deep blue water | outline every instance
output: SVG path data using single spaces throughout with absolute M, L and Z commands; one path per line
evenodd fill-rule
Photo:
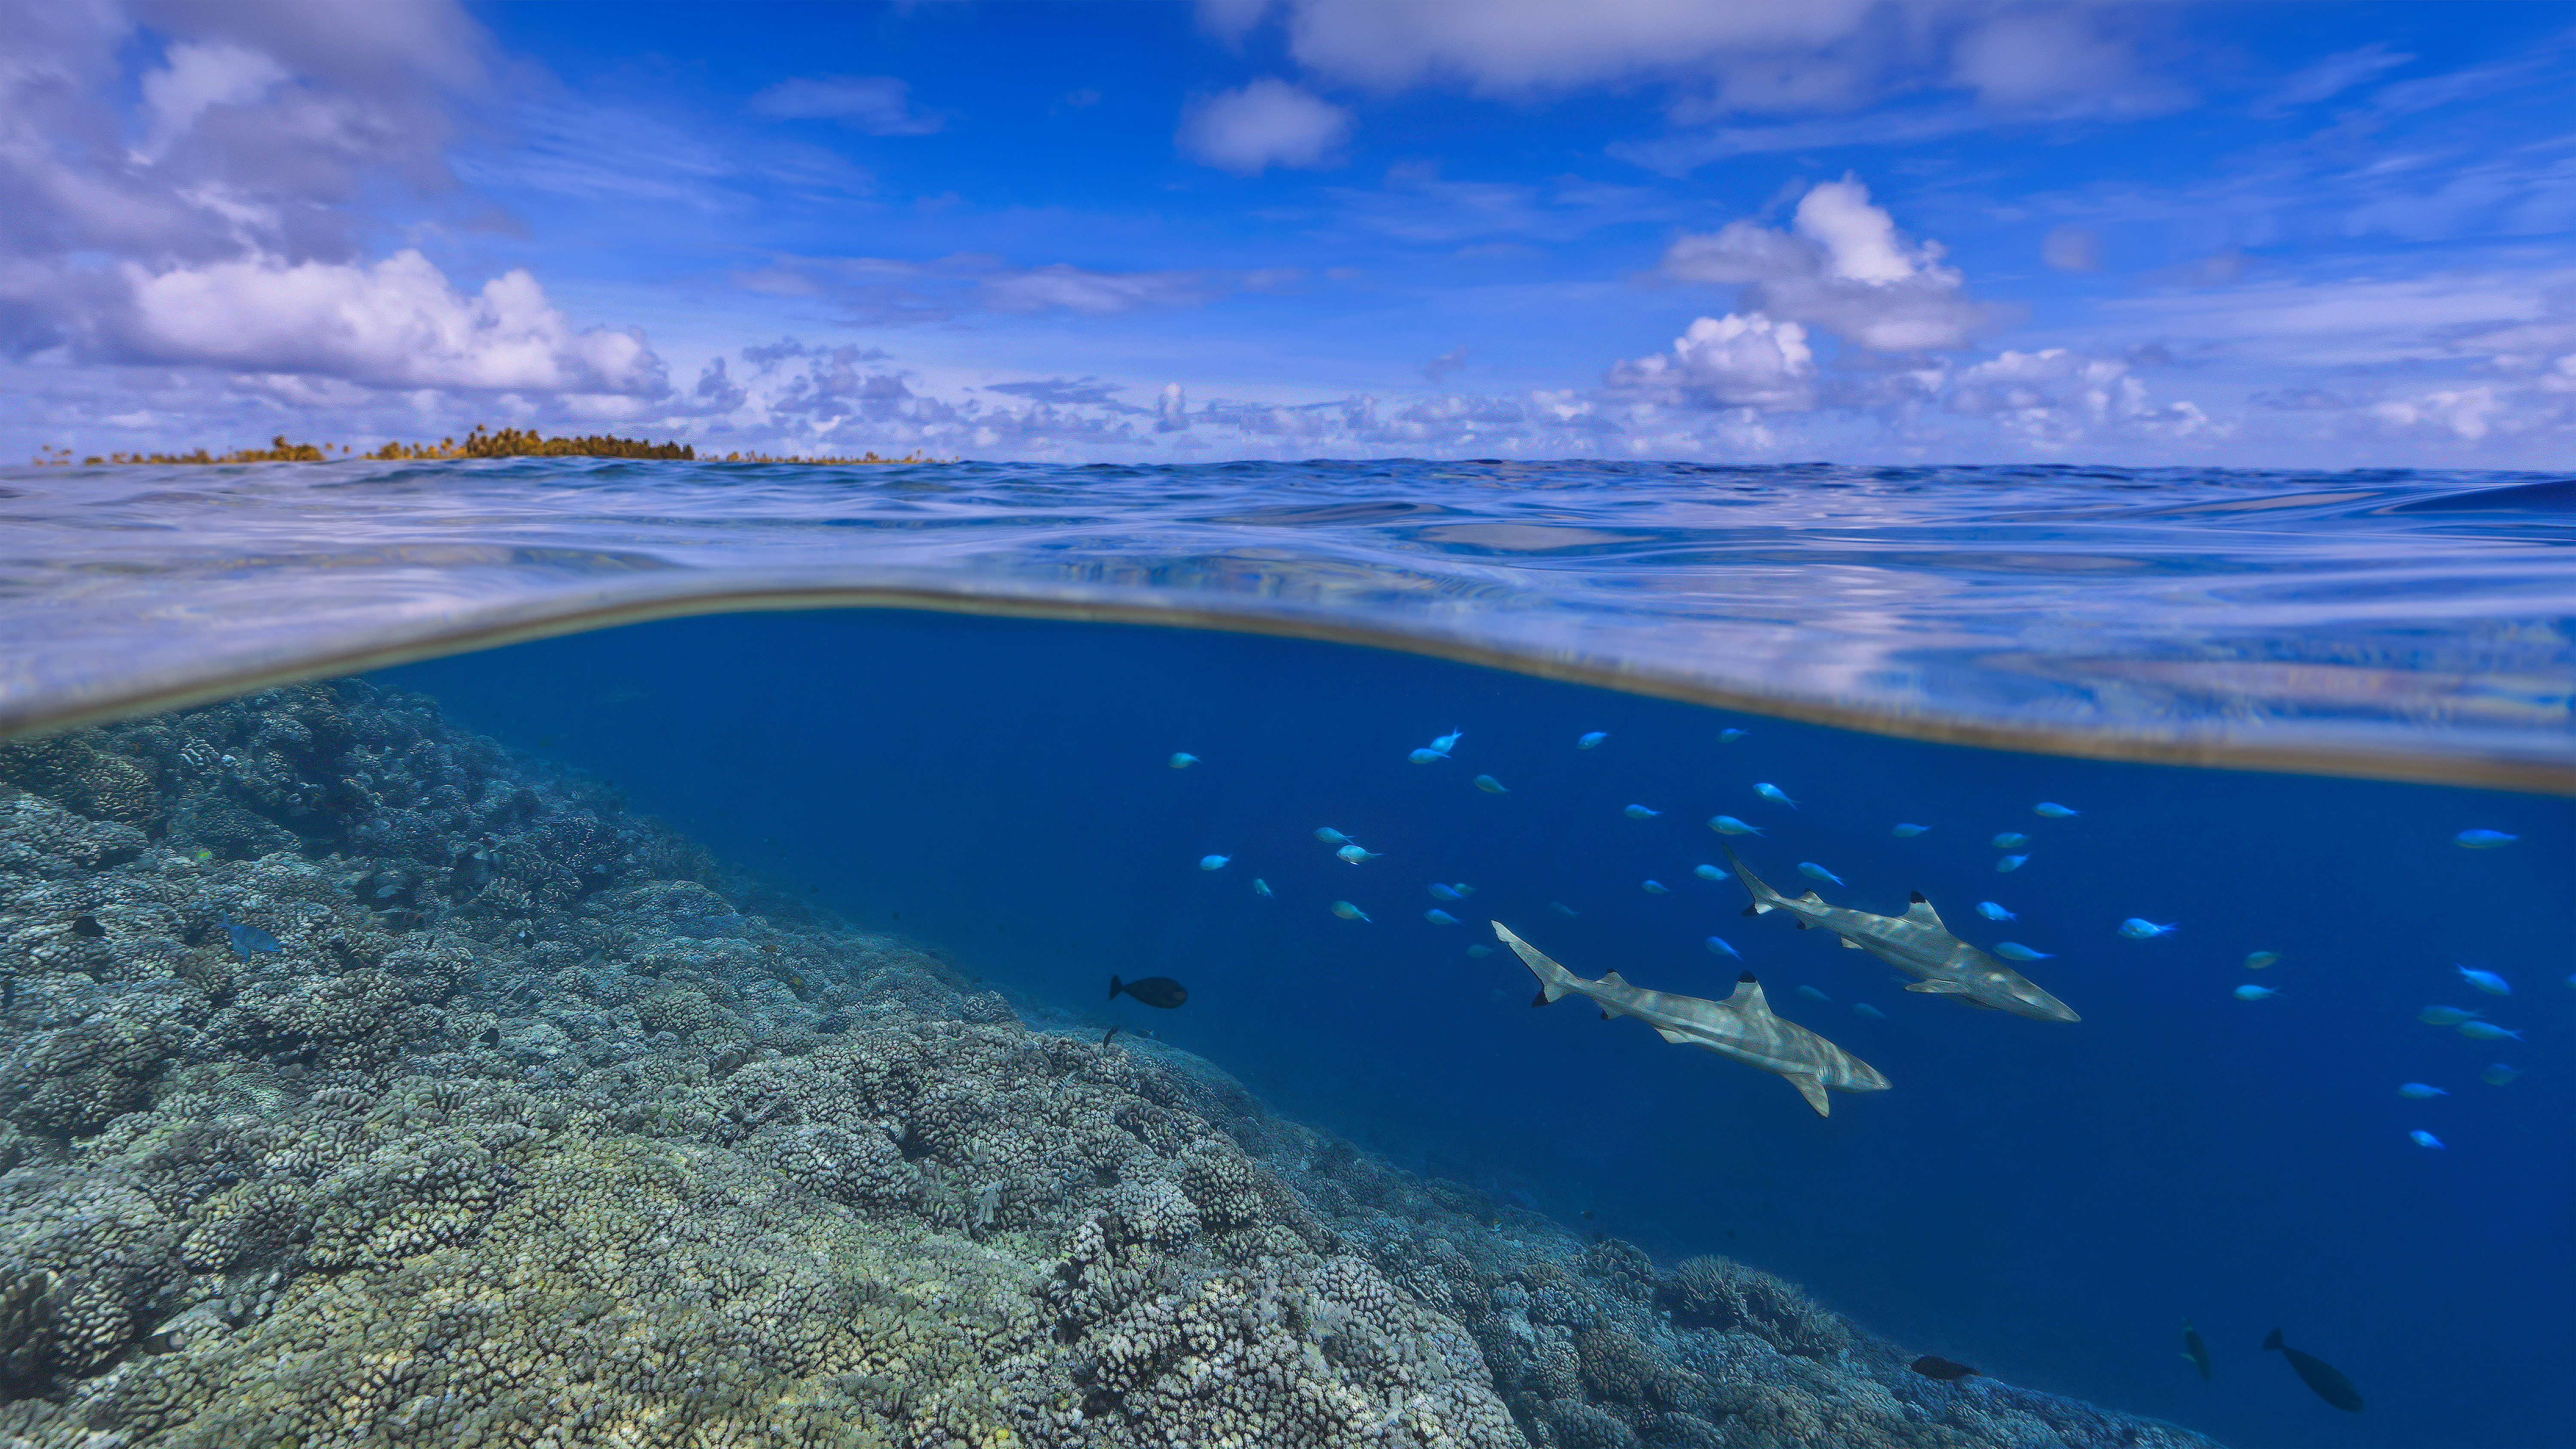
M 1339 645 L 1162 629 L 859 611 L 665 621 L 408 666 L 380 678 L 437 696 L 454 721 L 607 778 L 735 860 L 873 927 L 904 932 L 994 982 L 1202 1052 L 1276 1103 L 1419 1170 L 1489 1185 L 1579 1227 L 1630 1238 L 1662 1259 L 1715 1250 L 1791 1277 L 1873 1329 L 2014 1381 L 2171 1419 L 2241 1445 L 2566 1445 L 2576 1296 L 2576 997 L 2561 916 L 2576 872 L 2576 811 L 2564 797 L 2059 758 L 1890 739 Z M 1819 1120 L 1782 1081 L 1567 1003 L 1532 1011 L 1530 976 L 1506 954 L 1469 955 L 1497 918 L 1582 974 L 1723 996 L 1740 965 L 1700 944 L 1723 935 L 1763 977 L 1775 1007 L 1877 1065 L 1894 1090 L 1837 1097 Z M 1969 941 L 2016 940 L 2055 955 L 2023 968 L 2085 1018 L 2044 1024 L 1902 991 L 1893 971 L 1778 916 L 1745 919 L 1741 887 L 1692 874 L 1722 856 L 1705 819 L 1723 811 L 1769 832 L 1735 841 L 1751 867 L 1794 892 L 1805 860 L 1842 876 L 1829 901 L 1894 912 L 1919 888 Z M 2353 1416 L 2319 1402 L 2260 1341 L 2272 1326 L 2349 1374 L 2370 1404 Z M 1177 976 L 1194 996 L 1173 1013 L 1103 998 L 1109 974 Z M 2527 1039 L 2490 1045 L 2415 1019 L 2428 1003 L 2478 1008 Z M 1426 923 L 1430 881 L 1477 885 L 1455 928 Z M 2207 1384 L 2179 1356 L 2181 1319 L 2196 1320 L 2218 1361 Z M 1312 837 L 1319 825 L 1344 830 L 1383 858 L 1351 867 Z M 2516 994 L 2489 997 L 2461 982 L 2454 963 L 2501 972 Z M 1994 834 L 2031 835 L 2026 866 L 1998 874 Z M 1416 766 L 1407 752 L 1463 728 L 1453 759 Z M 2452 843 L 2468 827 L 2520 836 L 2497 851 Z M 2116 933 L 2132 915 L 2179 928 L 2153 941 Z M 2492 1061 L 2523 1070 L 2508 1087 L 2478 1079 Z M 2444 1086 L 2451 1097 L 2405 1101 L 2405 1081 Z M 1754 781 L 1780 784 L 1796 811 L 1756 797 Z M 2019 913 L 2001 925 L 1976 915 L 1985 899 Z

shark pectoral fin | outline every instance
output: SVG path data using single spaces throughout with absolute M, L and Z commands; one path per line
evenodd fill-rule
M 1698 1039 L 1687 1032 L 1672 1028 L 1657 1027 L 1658 1034 L 1667 1042 L 1673 1044 L 1696 1044 Z
M 1824 1089 L 1817 1077 L 1806 1073 L 1782 1073 L 1783 1078 L 1796 1089 L 1819 1116 L 1830 1116 L 1829 1102 Z
M 1903 989 L 1910 992 L 1941 994 L 1966 994 L 1966 988 L 1960 983 L 1944 979 L 1929 979 L 1906 985 Z
M 1861 950 L 1866 949 L 1856 941 L 1848 937 L 1839 937 L 1840 945 L 1846 949 Z

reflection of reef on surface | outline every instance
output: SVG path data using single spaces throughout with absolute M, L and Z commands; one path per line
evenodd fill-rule
M 1912 1353 L 1861 1333 L 1781 1280 L 1711 1257 L 1660 1271 L 1640 1252 L 1382 1165 L 1337 1138 L 1279 1119 L 1213 1066 L 1173 1049 L 1028 1028 L 1009 1002 L 907 944 L 861 933 L 742 879 L 596 781 L 552 772 L 443 723 L 430 701 L 345 681 L 0 748 L 0 969 L 8 975 L 0 1112 L 0 1443 L 275 1444 L 569 1444 L 1862 1446 L 2201 1445 L 2197 1435 L 1983 1380 L 1940 1385 L 1904 1371 Z M 235 950 L 225 919 L 270 933 L 280 950 Z

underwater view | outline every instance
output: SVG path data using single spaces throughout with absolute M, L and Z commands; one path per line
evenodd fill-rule
M 2542 1446 L 2576 1444 L 2576 958 L 2560 925 L 2576 875 L 2576 588 L 2566 480 L 2528 475 L 1493 464 L 804 467 L 524 458 L 14 470 L 0 477 L 0 1445 L 1779 1446 Z

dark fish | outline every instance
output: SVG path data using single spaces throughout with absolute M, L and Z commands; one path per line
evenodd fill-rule
M 1113 998 L 1122 992 L 1149 1006 L 1166 1009 L 1180 1007 L 1188 998 L 1188 990 L 1172 978 L 1155 976 L 1127 984 L 1114 974 L 1110 981 L 1109 996 Z
M 219 923 L 229 936 L 231 948 L 242 960 L 247 961 L 253 952 L 281 952 L 282 944 L 276 937 L 256 926 L 231 922 L 227 913 L 219 914 Z
M 71 927 L 72 934 L 77 937 L 92 938 L 103 937 L 106 933 L 103 927 L 94 915 L 84 914 L 75 917 Z
M 500 1039 L 500 1032 L 496 1025 L 485 1029 L 477 1038 L 478 1042 L 484 1045 L 496 1045 Z
M 2205 1344 L 2189 1319 L 2183 1321 L 2183 1345 L 2182 1354 L 2196 1369 L 2201 1378 L 2208 1380 L 2213 1376 L 2212 1362 Z
M 1935 1356 L 1926 1355 L 1917 1359 L 1909 1366 L 1915 1373 L 1941 1381 L 1952 1382 L 1971 1376 L 1978 1376 L 1978 1371 L 1968 1366 Z
M 1581 1210 L 1581 1216 L 1587 1220 L 1593 1220 L 1596 1216 L 1594 1210 L 1588 1209 Z
M 2304 1352 L 2286 1346 L 2281 1330 L 2275 1328 L 2263 1343 L 2264 1350 L 2281 1352 L 2302 1381 L 2321 1398 L 2333 1406 L 2349 1412 L 2363 1412 L 2363 1400 L 2348 1378 L 2334 1367 Z
M 1113 1025 L 1103 1036 L 1100 1045 L 1105 1048 L 1118 1033 L 1122 1029 L 1122 1025 Z

